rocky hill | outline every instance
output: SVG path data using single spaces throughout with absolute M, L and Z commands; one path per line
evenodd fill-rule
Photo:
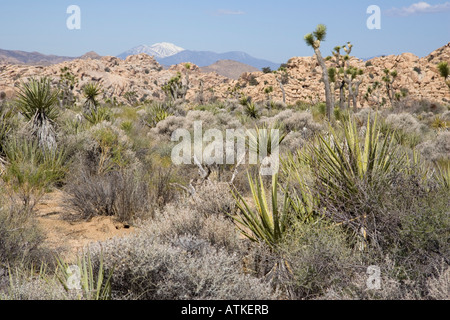
M 209 66 L 200 68 L 201 71 L 207 73 L 211 72 L 215 72 L 220 75 L 224 76 L 228 78 L 238 80 L 244 72 L 256 72 L 260 71 L 256 68 L 236 61 L 230 60 L 221 60 Z
M 35 66 L 0 64 L 0 91 L 5 92 L 8 99 L 12 97 L 21 81 L 33 76 L 50 76 L 57 85 L 62 68 L 66 67 L 79 80 L 74 89 L 76 94 L 80 94 L 82 87 L 88 82 L 97 81 L 103 86 L 105 99 L 115 97 L 120 101 L 126 101 L 124 96 L 128 92 L 133 92 L 137 100 L 163 100 L 166 96 L 160 87 L 179 72 L 185 76 L 189 72 L 190 88 L 186 97 L 190 101 L 194 101 L 202 93 L 204 99 L 216 98 L 221 99 L 230 98 L 230 90 L 238 85 L 242 93 L 250 96 L 256 101 L 266 100 L 265 87 L 273 86 L 272 100 L 282 100 L 282 92 L 278 84 L 275 74 L 258 72 L 246 73 L 238 81 L 211 71 L 218 71 L 211 69 L 205 71 L 193 64 L 189 71 L 181 64 L 173 66 L 166 70 L 152 57 L 143 54 L 126 57 L 125 61 L 115 57 L 98 57 L 72 60 L 49 66 Z M 350 64 L 364 70 L 364 80 L 361 85 L 359 99 L 360 105 L 368 105 L 362 96 L 375 81 L 380 81 L 385 68 L 398 70 L 398 77 L 394 85 L 397 90 L 407 91 L 409 95 L 419 99 L 424 98 L 441 103 L 450 103 L 450 91 L 438 73 L 436 66 L 439 61 L 450 61 L 450 43 L 421 59 L 411 53 L 374 58 L 365 62 L 356 58 L 350 58 Z M 310 102 L 323 101 L 325 97 L 321 77 L 321 70 L 315 57 L 292 57 L 287 64 L 289 82 L 284 85 L 287 103 L 295 103 L 300 100 Z M 384 86 L 379 90 L 383 94 Z

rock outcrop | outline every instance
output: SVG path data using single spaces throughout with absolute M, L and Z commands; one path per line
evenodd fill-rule
M 183 82 L 189 74 L 189 88 L 186 99 L 194 103 L 201 94 L 203 102 L 209 99 L 224 99 L 230 97 L 233 88 L 238 88 L 238 92 L 252 97 L 254 101 L 262 101 L 268 99 L 264 89 L 271 85 L 274 90 L 271 94 L 272 100 L 282 100 L 282 92 L 276 74 L 258 72 L 246 73 L 237 80 L 220 75 L 215 72 L 204 72 L 193 63 L 188 71 L 184 63 L 173 66 L 166 70 L 152 57 L 145 54 L 130 56 L 124 60 L 114 57 L 100 57 L 92 52 L 80 59 L 49 66 L 37 66 L 0 64 L 0 91 L 8 98 L 12 98 L 19 83 L 30 77 L 45 76 L 51 77 L 56 85 L 59 81 L 62 68 L 66 68 L 78 79 L 74 89 L 75 96 L 80 96 L 82 88 L 88 82 L 99 82 L 104 90 L 103 99 L 110 99 L 114 97 L 119 101 L 126 102 L 126 92 L 132 92 L 137 100 L 165 100 L 165 95 L 161 87 L 179 72 L 183 74 Z M 395 90 L 401 90 L 418 99 L 426 99 L 440 103 L 450 103 L 450 91 L 437 71 L 437 64 L 442 61 L 450 61 L 450 43 L 427 56 L 422 59 L 410 53 L 373 58 L 365 62 L 351 56 L 349 64 L 364 70 L 364 80 L 361 85 L 358 100 L 360 106 L 365 106 L 369 103 L 363 98 L 369 87 L 376 81 L 380 82 L 384 74 L 384 69 L 397 70 L 398 76 L 394 84 Z M 314 56 L 309 57 L 293 57 L 287 63 L 288 82 L 283 86 L 286 96 L 286 102 L 292 104 L 298 101 L 316 102 L 325 100 L 320 68 Z M 386 89 L 382 85 L 379 90 L 381 95 L 385 94 Z

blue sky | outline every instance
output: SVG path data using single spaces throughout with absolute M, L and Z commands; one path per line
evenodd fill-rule
M 171 42 L 186 49 L 195 50 L 209 50 L 217 52 L 244 51 L 256 57 L 282 63 L 294 56 L 310 56 L 314 52 L 303 42 L 303 36 L 314 29 L 319 22 L 328 26 L 328 36 L 322 50 L 324 55 L 328 55 L 334 46 L 351 41 L 354 45 L 353 54 L 361 58 L 384 54 L 399 54 L 403 52 L 411 52 L 421 57 L 450 42 L 450 1 L 440 0 L 435 1 L 407 0 L 390 1 L 384 0 L 319 0 L 315 1 L 285 0 L 272 1 L 260 0 L 172 0 L 158 1 L 131 0 L 127 1 L 109 0 L 51 0 L 30 1 L 20 0 L 0 0 L 0 49 L 35 51 L 47 54 L 78 56 L 92 50 L 102 55 L 117 55 L 137 45 L 161 42 Z M 367 15 L 366 10 L 369 5 L 378 5 L 382 11 L 381 30 L 369 30 L 366 26 Z M 67 30 L 66 20 L 69 16 L 66 12 L 67 7 L 73 4 L 81 7 L 81 30 Z

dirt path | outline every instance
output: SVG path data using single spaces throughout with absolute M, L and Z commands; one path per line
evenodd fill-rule
M 134 228 L 126 226 L 113 220 L 112 217 L 96 217 L 89 221 L 74 219 L 76 216 L 74 212 L 70 212 L 64 205 L 66 197 L 62 191 L 58 190 L 45 195 L 37 206 L 39 224 L 44 231 L 47 237 L 45 241 L 45 245 L 59 253 L 63 257 L 68 260 L 72 259 L 76 254 L 80 250 L 88 244 L 113 238 L 114 237 L 121 237 L 129 234 L 133 232 Z

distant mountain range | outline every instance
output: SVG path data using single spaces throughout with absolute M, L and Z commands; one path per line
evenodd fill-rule
M 158 43 L 151 46 L 143 45 L 133 48 L 117 56 L 122 59 L 124 59 L 131 55 L 136 55 L 142 53 L 149 54 L 147 55 L 153 56 L 157 59 L 165 58 L 186 50 L 182 48 L 170 43 L 162 42 L 164 43 Z
M 215 63 L 220 60 L 232 60 L 251 66 L 260 70 L 264 67 L 269 67 L 272 69 L 278 69 L 281 64 L 253 57 L 244 52 L 237 51 L 224 53 L 218 53 L 210 51 L 197 51 L 187 50 L 170 43 L 158 43 L 151 46 L 142 45 L 131 49 L 118 55 L 119 58 L 124 59 L 128 56 L 143 53 L 153 56 L 162 66 L 169 66 L 179 64 L 185 62 L 190 62 L 200 67 L 208 66 Z
M 135 55 L 143 53 L 154 56 L 158 63 L 166 67 L 186 62 L 190 62 L 200 67 L 206 67 L 214 64 L 219 61 L 227 60 L 227 65 L 231 67 L 230 60 L 246 65 L 244 69 L 248 70 L 250 66 L 259 70 L 265 67 L 269 67 L 274 70 L 278 69 L 281 64 L 253 57 L 246 53 L 237 51 L 222 53 L 218 53 L 210 51 L 197 51 L 187 50 L 171 43 L 164 42 L 149 46 L 143 45 L 133 48 L 122 53 L 117 56 L 122 59 L 126 59 L 129 55 Z M 46 66 L 76 59 L 86 59 L 88 58 L 97 59 L 101 57 L 96 52 L 89 52 L 80 57 L 71 57 L 65 56 L 47 55 L 36 52 L 29 52 L 14 50 L 4 50 L 0 49 L 0 63 L 18 64 L 37 65 Z M 214 67 L 224 70 L 225 64 L 223 63 Z M 236 64 L 232 67 L 236 70 Z M 234 77 L 236 72 L 232 71 Z
M 48 55 L 42 54 L 38 52 L 28 52 L 16 50 L 4 50 L 0 49 L 0 63 L 19 64 L 47 66 L 77 59 L 98 59 L 102 57 L 96 53 L 92 51 L 87 53 L 82 56 L 78 57 L 68 57 L 64 56 Z

